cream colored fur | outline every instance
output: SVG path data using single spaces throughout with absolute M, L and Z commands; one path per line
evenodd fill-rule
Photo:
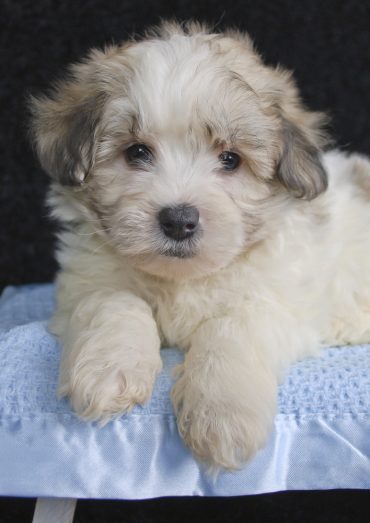
M 67 225 L 60 237 L 57 309 L 51 327 L 64 344 L 60 378 L 60 394 L 69 396 L 74 409 L 82 418 L 106 421 L 148 400 L 161 365 L 159 345 L 176 345 L 186 351 L 184 364 L 179 367 L 172 394 L 179 430 L 189 448 L 211 467 L 237 468 L 265 444 L 275 418 L 277 385 L 293 361 L 317 354 L 321 345 L 362 342 L 370 339 L 370 162 L 365 158 L 333 151 L 323 154 L 322 116 L 304 109 L 288 72 L 264 66 L 246 36 L 235 33 L 214 36 L 195 24 L 185 31 L 178 25 L 167 24 L 143 41 L 91 54 L 86 62 L 74 67 L 72 79 L 60 84 L 50 97 L 34 101 L 34 124 L 37 147 L 43 165 L 55 178 L 49 200 L 54 214 Z M 167 244 L 158 227 L 157 215 L 162 206 L 188 203 L 199 208 L 202 231 L 187 258 L 166 255 Z M 149 144 L 156 154 L 153 162 L 140 168 L 128 166 L 123 151 L 134 142 Z M 235 173 L 223 172 L 218 159 L 222 150 L 238 151 L 243 161 Z M 90 133 L 80 129 L 88 120 Z M 80 109 L 85 116 L 75 122 Z

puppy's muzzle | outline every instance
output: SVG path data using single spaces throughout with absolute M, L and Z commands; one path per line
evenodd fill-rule
M 199 225 L 199 212 L 196 207 L 184 204 L 173 207 L 167 207 L 162 209 L 158 214 L 158 218 L 161 229 L 167 237 L 177 241 L 181 241 L 189 238 L 193 236 L 197 230 Z

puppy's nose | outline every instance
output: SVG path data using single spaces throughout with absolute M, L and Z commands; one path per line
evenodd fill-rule
M 164 208 L 159 212 L 158 217 L 161 228 L 167 237 L 180 241 L 190 237 L 194 234 L 198 227 L 199 221 L 199 213 L 196 207 L 184 204 L 173 207 L 168 207 Z

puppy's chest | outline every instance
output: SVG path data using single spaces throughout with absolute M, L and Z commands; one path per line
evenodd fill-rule
M 152 306 L 154 314 L 163 344 L 169 346 L 177 346 L 184 349 L 188 348 L 191 342 L 191 337 L 194 332 L 201 323 L 209 319 L 226 315 L 233 308 L 240 297 L 236 289 L 229 288 L 227 289 L 217 288 L 213 289 L 200 285 L 198 286 L 188 286 L 170 289 L 166 291 L 161 290 L 153 299 Z

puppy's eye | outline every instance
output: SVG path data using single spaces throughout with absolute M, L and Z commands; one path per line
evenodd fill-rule
M 153 159 L 153 153 L 147 145 L 143 144 L 134 144 L 126 149 L 124 154 L 125 154 L 126 159 L 129 164 L 136 165 L 142 163 L 152 163 Z
M 240 156 L 237 154 L 233 152 L 228 151 L 224 151 L 218 156 L 219 160 L 222 164 L 224 170 L 228 171 L 232 171 L 236 169 L 240 164 Z

